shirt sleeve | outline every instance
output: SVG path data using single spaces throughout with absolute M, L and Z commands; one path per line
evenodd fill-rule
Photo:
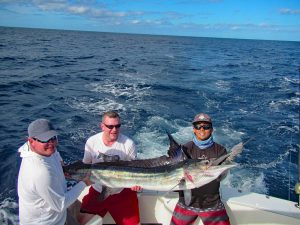
M 83 163 L 87 164 L 91 164 L 92 162 L 92 155 L 91 153 L 92 149 L 90 141 L 88 140 L 85 145 L 84 156 L 82 160 Z
M 56 154 L 59 161 L 62 162 L 63 162 L 63 160 L 59 152 L 56 150 L 55 154 Z
M 48 204 L 51 209 L 58 212 L 62 212 L 67 209 L 70 205 L 76 201 L 80 194 L 86 186 L 84 182 L 80 182 L 74 186 L 71 190 L 65 192 L 64 183 L 59 180 L 58 176 L 46 170 L 42 171 L 41 171 L 38 182 L 35 183 L 36 190 L 43 200 Z
M 74 203 L 86 186 L 86 184 L 82 181 L 81 181 L 74 186 L 68 191 L 67 191 L 65 195 L 66 203 L 66 208 L 67 208 L 72 204 Z
M 133 141 L 132 141 L 131 145 L 129 147 L 128 152 L 128 156 L 129 160 L 132 160 L 137 158 L 137 154 L 136 147 Z

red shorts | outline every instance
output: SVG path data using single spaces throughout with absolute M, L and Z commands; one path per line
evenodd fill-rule
M 217 210 L 217 211 L 197 212 L 183 208 L 178 204 L 177 204 L 174 210 L 173 215 L 171 221 L 171 225 L 184 225 L 193 224 L 199 215 L 204 225 L 230 225 L 229 217 L 228 216 L 225 209 Z
M 107 212 L 109 212 L 114 220 L 115 220 L 116 224 L 121 225 L 137 225 L 140 221 L 138 200 L 136 192 L 131 190 L 127 188 L 123 189 L 120 193 L 113 195 L 109 196 L 109 197 L 102 201 L 98 200 L 100 193 L 90 186 L 89 192 L 82 200 L 81 210 L 80 211 L 84 213 L 96 214 L 102 217 L 104 217 Z

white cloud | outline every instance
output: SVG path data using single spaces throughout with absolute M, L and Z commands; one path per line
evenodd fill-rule
M 241 28 L 238 26 L 233 26 L 229 29 L 234 30 L 239 30 Z
M 65 9 L 68 5 L 68 2 L 64 0 L 60 0 L 46 1 L 35 0 L 31 2 L 39 8 L 46 11 L 61 10 Z
M 83 14 L 89 11 L 89 8 L 82 6 L 70 6 L 69 8 L 68 6 L 68 11 L 72 13 L 79 14 Z
M 280 10 L 280 14 L 284 14 L 295 15 L 300 15 L 300 10 L 295 10 L 287 8 L 281 8 Z
M 126 13 L 122 12 L 116 12 L 104 9 L 91 9 L 90 12 L 90 16 L 97 17 L 122 17 L 126 16 Z
M 139 24 L 141 22 L 138 20 L 132 20 L 131 23 L 134 24 Z

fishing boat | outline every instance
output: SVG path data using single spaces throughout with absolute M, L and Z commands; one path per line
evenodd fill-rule
M 256 225 L 260 224 L 267 225 L 300 225 L 300 151 L 298 157 L 298 170 L 299 174 L 298 178 L 298 182 L 295 187 L 295 191 L 299 196 L 299 201 L 298 203 L 258 193 L 244 191 L 226 186 L 221 184 L 221 189 L 220 187 L 222 201 L 225 205 L 230 221 L 231 225 L 241 225 L 245 224 L 250 225 Z M 172 214 L 179 197 L 177 192 L 169 192 L 147 191 L 138 192 L 141 225 L 169 225 L 171 220 Z M 108 212 L 103 219 L 102 217 L 96 215 L 91 218 L 88 214 L 89 219 L 86 225 L 103 225 L 116 224 Z M 87 187 L 81 194 L 78 199 L 80 201 L 89 192 Z M 195 222 L 194 225 L 204 225 L 199 217 Z M 232 150 L 233 153 L 236 150 Z
M 298 204 L 294 202 L 273 197 L 267 195 L 241 191 L 237 189 L 222 186 L 221 191 L 222 199 L 226 208 L 232 225 L 251 224 L 256 225 L 261 224 L 268 225 L 266 224 L 279 225 L 300 225 L 300 209 Z M 170 224 L 172 213 L 178 200 L 178 194 L 175 192 L 167 192 L 145 191 L 138 193 L 140 213 L 141 225 L 165 225 Z M 108 212 L 105 217 L 103 218 L 96 215 L 91 218 L 86 224 L 89 225 L 116 224 Z M 88 193 L 88 187 L 80 195 L 79 200 L 81 201 L 82 197 Z M 197 225 L 203 225 L 202 221 L 198 218 L 194 224 Z

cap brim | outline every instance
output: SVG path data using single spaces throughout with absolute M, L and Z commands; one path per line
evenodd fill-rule
M 48 131 L 39 135 L 38 135 L 34 137 L 42 141 L 47 141 L 53 137 L 58 135 L 56 131 L 52 130 Z
M 192 124 L 201 122 L 212 123 L 211 121 L 207 120 L 196 120 L 192 122 Z

